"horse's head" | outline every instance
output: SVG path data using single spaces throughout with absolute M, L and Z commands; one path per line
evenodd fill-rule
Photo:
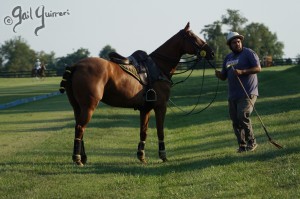
M 179 33 L 183 39 L 183 50 L 182 48 L 183 54 L 187 53 L 188 54 L 192 54 L 197 55 L 197 57 L 205 58 L 209 60 L 211 60 L 214 58 L 214 54 L 213 50 L 209 47 L 207 43 L 201 39 L 190 30 L 190 23 L 188 22 L 184 29 L 182 29 Z
M 173 36 L 158 48 L 150 54 L 150 56 L 163 72 L 168 75 L 173 73 L 177 66 L 182 56 L 182 55 L 186 54 L 197 55 L 198 58 L 204 58 L 211 61 L 214 57 L 214 53 L 212 49 L 207 45 L 207 43 L 194 34 L 190 29 L 190 25 L 188 22 L 184 29 L 181 30 Z

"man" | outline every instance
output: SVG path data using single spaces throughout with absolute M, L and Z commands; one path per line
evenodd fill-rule
M 39 59 L 37 59 L 34 66 L 34 67 L 37 72 L 40 68 L 41 70 L 41 63 Z
M 250 116 L 253 110 L 253 105 L 255 104 L 258 94 L 258 81 L 256 73 L 261 71 L 260 61 L 256 53 L 251 49 L 243 47 L 244 36 L 236 32 L 229 32 L 226 39 L 228 45 L 232 52 L 225 57 L 221 71 L 216 70 L 215 74 L 218 79 L 224 80 L 228 79 L 228 103 L 230 116 L 235 135 L 236 135 L 239 147 L 237 152 L 254 151 L 257 146 L 256 140 L 253 131 Z M 246 91 L 249 97 L 248 98 L 245 92 Z

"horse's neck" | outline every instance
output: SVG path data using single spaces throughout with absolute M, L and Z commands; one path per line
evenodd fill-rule
M 173 51 L 169 49 L 160 47 L 152 53 L 150 55 L 153 60 L 158 66 L 163 73 L 169 77 L 171 77 L 177 66 L 180 60 L 181 56 L 178 52 Z
M 150 55 L 155 62 L 164 73 L 166 75 L 170 77 L 176 69 L 182 55 L 181 47 L 181 43 L 182 39 L 180 32 L 179 32 L 172 37 L 159 47 L 152 53 Z

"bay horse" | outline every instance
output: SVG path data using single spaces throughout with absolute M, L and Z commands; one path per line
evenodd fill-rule
M 82 166 L 86 163 L 87 159 L 84 146 L 83 138 L 85 130 L 99 102 L 101 101 L 111 106 L 137 109 L 140 113 L 140 139 L 137 149 L 137 157 L 142 163 L 146 163 L 144 151 L 150 114 L 153 109 L 155 113 L 157 134 L 158 138 L 158 152 L 159 158 L 163 161 L 167 161 L 164 140 L 164 123 L 166 112 L 167 101 L 169 100 L 171 85 L 171 78 L 180 60 L 182 55 L 187 54 L 196 55 L 199 59 L 204 58 L 210 60 L 214 58 L 214 53 L 207 43 L 194 34 L 190 29 L 190 23 L 188 22 L 184 29 L 181 30 L 169 39 L 149 55 L 155 64 L 159 71 L 159 78 L 154 82 L 152 82 L 152 88 L 156 94 L 156 98 L 153 102 L 145 100 L 145 86 L 138 81 L 122 69 L 118 64 L 108 60 L 96 57 L 91 57 L 81 60 L 72 66 L 66 68 L 60 88 L 61 93 L 66 92 L 70 103 L 73 108 L 75 120 L 75 135 L 72 159 L 77 165 Z
M 32 69 L 31 74 L 32 77 L 44 78 L 46 75 L 45 74 L 46 68 L 44 64 L 41 64 L 41 68 L 37 70 L 34 68 Z

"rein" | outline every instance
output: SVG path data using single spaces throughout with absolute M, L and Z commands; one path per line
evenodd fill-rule
M 174 72 L 173 75 L 176 75 L 185 73 L 190 70 L 194 68 L 192 67 L 195 67 L 195 64 L 193 65 L 187 69 L 181 72 Z M 197 59 L 199 61 L 197 63 L 201 61 L 197 58 L 194 59 L 190 61 L 180 62 L 178 63 L 180 64 L 191 63 L 192 61 L 194 64 Z M 187 57 L 190 58 L 195 56 L 190 56 L 192 57 Z
M 172 83 L 172 87 L 180 83 L 183 83 L 184 82 L 190 77 L 194 70 L 196 66 L 201 60 L 202 59 L 197 59 L 199 61 L 195 61 L 196 59 L 192 61 L 195 63 L 190 67 L 184 71 L 182 72 L 177 73 L 173 73 L 173 75 L 177 75 L 185 73 L 189 71 L 191 71 L 187 77 L 185 79 L 175 83 Z M 190 61 L 188 62 L 180 62 L 183 63 L 187 63 L 192 62 Z
M 185 116 L 198 114 L 202 112 L 211 106 L 211 105 L 215 100 L 218 92 L 219 86 L 219 78 L 218 80 L 216 90 L 214 95 L 212 99 L 207 106 L 202 109 L 195 112 L 196 109 L 200 102 L 200 98 L 202 94 L 203 84 L 204 86 L 205 69 L 205 65 L 203 70 L 201 88 L 200 93 L 198 97 L 197 102 L 192 109 L 193 110 L 187 111 L 186 111 L 181 108 L 177 105 L 170 99 L 169 100 L 173 106 L 174 106 L 182 112 L 185 113 L 181 116 Z M 188 79 L 191 75 L 197 63 L 198 63 L 202 60 L 200 59 L 198 59 L 198 60 L 191 68 L 186 71 L 184 72 L 186 72 L 189 70 L 191 70 L 190 74 L 183 80 L 176 83 L 171 86 L 175 86 L 177 84 L 182 83 Z M 210 66 L 216 70 L 216 68 L 210 61 L 206 59 Z M 171 108 L 173 107 L 169 106 L 171 110 L 173 109 Z M 179 73 L 177 74 L 181 74 L 183 73 Z
M 202 59 L 206 57 L 206 53 L 207 53 L 204 49 L 204 47 L 208 45 L 205 41 L 202 45 L 199 45 L 192 39 L 190 37 L 185 31 L 181 30 L 179 33 L 181 34 L 184 39 L 188 39 L 188 40 L 192 45 L 195 49 L 197 58 L 193 60 L 184 62 L 178 62 L 181 60 L 177 57 L 169 57 L 159 53 L 159 52 L 155 51 L 150 54 L 150 56 L 155 56 L 159 58 L 169 62 L 173 64 L 184 63 L 194 62 L 194 64 L 183 72 L 175 73 L 174 73 L 170 75 L 175 75 L 182 74 L 186 72 L 191 71 L 185 79 L 175 83 L 172 82 L 172 87 L 180 83 L 184 82 L 190 77 L 194 70 L 196 66 Z M 214 97 L 213 98 L 209 104 L 201 110 L 196 112 L 195 111 L 200 102 L 200 98 L 202 94 L 202 91 L 204 83 L 205 71 L 205 66 L 204 68 L 202 78 L 201 89 L 198 98 L 197 102 L 191 111 L 187 112 L 182 109 L 177 105 L 170 99 L 169 100 L 172 104 L 180 110 L 185 113 L 184 116 L 200 113 L 208 108 L 214 101 L 217 95 L 218 90 L 219 86 L 219 80 L 218 78 L 218 82 Z M 210 66 L 216 70 L 216 67 L 211 64 L 208 59 L 204 59 L 209 63 Z

